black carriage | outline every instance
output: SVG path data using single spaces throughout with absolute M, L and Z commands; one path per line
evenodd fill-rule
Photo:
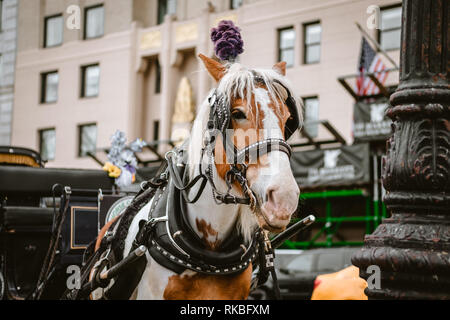
M 137 170 L 138 181 L 128 189 L 116 190 L 113 179 L 102 170 L 44 168 L 39 154 L 32 150 L 12 147 L 0 147 L 0 299 L 16 300 L 35 299 L 60 299 L 69 287 L 76 284 L 71 279 L 70 275 L 81 269 L 87 249 L 91 248 L 101 228 L 124 210 L 141 187 L 140 182 L 148 180 L 155 176 L 160 163 L 154 162 L 150 165 Z M 295 234 L 313 221 L 306 218 L 291 227 L 272 241 L 274 247 L 280 246 L 284 240 Z
M 114 190 L 114 181 L 102 170 L 44 168 L 39 154 L 32 150 L 7 146 L 9 147 L 0 147 L 0 299 L 20 300 L 33 298 L 50 299 L 59 299 L 66 288 L 69 266 L 81 266 L 85 249 L 97 236 L 98 232 L 114 212 L 113 204 L 125 196 L 133 195 L 137 185 L 124 192 L 118 193 Z M 139 176 L 143 179 L 149 179 L 154 173 L 157 166 L 139 169 Z

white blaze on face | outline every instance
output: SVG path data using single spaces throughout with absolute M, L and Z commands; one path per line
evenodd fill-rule
M 283 228 L 289 223 L 291 214 L 296 210 L 298 203 L 299 189 L 291 170 L 289 158 L 284 152 L 278 151 L 271 151 L 265 157 L 261 157 L 263 164 L 258 167 L 258 173 L 253 181 L 249 178 L 251 188 L 257 195 L 262 203 L 262 209 L 266 222 L 273 227 L 279 228 Z M 259 115 L 264 117 L 262 121 L 264 129 L 264 139 L 284 139 L 283 133 L 280 127 L 280 122 L 274 111 L 270 106 L 272 102 L 267 91 L 261 87 L 254 90 L 255 103 L 263 113 Z

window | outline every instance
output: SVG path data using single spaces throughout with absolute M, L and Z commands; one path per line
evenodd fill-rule
M 285 61 L 287 67 L 292 67 L 294 64 L 294 59 L 295 33 L 294 28 L 291 27 L 287 28 L 278 30 L 278 42 L 279 50 L 278 61 Z
M 166 15 L 175 14 L 176 12 L 176 4 L 177 6 L 176 0 L 158 0 L 158 16 L 157 23 L 160 24 L 164 22 L 164 18 Z
M 153 123 L 153 140 L 155 141 L 159 140 L 159 124 L 160 124 L 159 120 L 155 120 Z
M 157 94 L 161 92 L 161 68 L 159 62 L 159 60 L 156 60 L 155 65 L 156 69 L 155 82 L 155 93 Z
M 64 21 L 62 15 L 58 15 L 54 16 L 45 18 L 44 42 L 44 48 L 57 46 L 62 44 L 63 40 L 63 29 Z
M 53 103 L 57 101 L 58 97 L 58 88 L 59 76 L 57 71 L 51 71 L 53 72 L 42 73 L 41 76 L 41 103 Z
M 3 6 L 3 0 L 0 0 L 0 33 L 2 30 L 2 22 Z
M 401 6 L 398 6 L 382 9 L 381 10 L 381 15 L 380 28 L 378 34 L 378 40 L 382 49 L 385 50 L 395 50 L 400 48 L 401 36 Z
M 338 270 L 342 269 L 342 265 L 343 255 L 340 251 L 336 253 L 325 253 L 319 254 L 318 258 L 317 267 L 317 272 L 334 272 Z
M 356 249 L 354 250 L 349 250 L 344 251 L 344 263 L 343 268 L 345 268 L 352 265 L 351 259 L 354 253 L 355 254 L 358 250 Z
M 311 254 L 303 254 L 296 258 L 287 265 L 286 268 L 288 271 L 299 272 L 311 272 L 312 268 L 312 265 L 314 256 Z
M 318 97 L 308 97 L 303 99 L 304 105 L 304 112 L 305 116 L 304 118 L 305 122 L 304 125 L 304 129 L 307 134 L 313 138 L 318 136 L 318 129 L 319 123 L 315 122 L 319 120 L 319 102 Z
M 85 9 L 85 16 L 84 35 L 84 39 L 88 39 L 97 38 L 103 36 L 104 32 L 104 9 L 103 5 L 98 5 L 100 6 L 90 7 Z
M 321 25 L 318 21 L 313 23 L 305 24 L 304 27 L 304 64 L 309 64 L 316 63 L 320 62 L 321 40 Z
M 83 125 L 79 126 L 79 157 L 83 157 L 87 156 L 88 152 L 95 152 L 96 150 L 97 131 L 97 127 L 96 124 L 86 124 L 88 125 Z
M 56 136 L 56 132 L 54 128 L 49 129 L 39 130 L 39 148 L 41 156 L 41 157 L 44 161 L 53 160 L 55 159 L 55 154 Z
M 230 0 L 230 9 L 238 9 L 241 5 L 242 7 L 243 1 L 243 0 Z
M 82 78 L 81 89 L 81 97 L 94 97 L 98 96 L 99 92 L 100 69 L 99 64 L 92 64 L 94 65 L 83 66 L 81 69 Z

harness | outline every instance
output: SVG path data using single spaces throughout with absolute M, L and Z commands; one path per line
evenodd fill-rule
M 148 246 L 150 255 L 161 265 L 179 274 L 188 269 L 204 274 L 225 275 L 238 273 L 246 269 L 249 264 L 256 259 L 258 248 L 259 230 L 251 241 L 247 243 L 240 237 L 229 237 L 214 252 L 207 248 L 192 228 L 187 220 L 186 205 L 180 192 L 171 180 L 162 191 L 162 196 L 156 205 L 150 209 L 148 220 L 152 225 L 153 233 L 144 240 Z M 157 193 L 155 200 L 159 197 Z
M 282 139 L 266 139 L 238 150 L 227 133 L 227 129 L 231 129 L 231 112 L 228 100 L 215 88 L 208 97 L 210 111 L 206 134 L 198 167 L 199 174 L 189 181 L 188 173 L 186 144 L 167 153 L 165 162 L 154 179 L 147 181 L 117 222 L 103 239 L 99 250 L 88 257 L 84 264 L 81 290 L 74 290 L 66 292 L 63 298 L 82 299 L 97 288 L 106 288 L 100 292 L 97 298 L 108 299 L 128 299 L 131 295 L 139 282 L 147 261 L 143 253 L 147 249 L 152 258 L 159 264 L 179 274 L 188 269 L 202 274 L 217 275 L 226 275 L 239 273 L 247 269 L 250 263 L 256 263 L 259 267 L 260 274 L 258 282 L 265 282 L 270 271 L 276 282 L 273 264 L 274 253 L 266 231 L 258 229 L 248 244 L 242 237 L 229 237 L 214 251 L 208 249 L 187 221 L 186 205 L 198 201 L 207 183 L 211 186 L 213 199 L 219 204 L 241 204 L 250 205 L 254 210 L 258 205 L 256 197 L 249 187 L 246 177 L 247 164 L 272 151 L 282 151 L 290 157 L 292 148 Z M 226 174 L 227 192 L 223 193 L 218 190 L 213 180 L 214 151 L 217 138 L 220 133 L 230 168 Z M 134 241 L 128 257 L 122 260 L 124 237 L 116 230 L 127 230 L 135 215 L 153 198 L 146 222 L 141 220 L 139 231 Z M 289 138 L 299 126 L 299 118 L 295 101 L 287 88 L 279 82 L 289 94 L 286 103 L 291 114 L 285 126 L 285 140 Z M 236 181 L 242 189 L 243 197 L 238 197 L 231 194 L 232 186 Z M 188 193 L 200 181 L 200 186 L 195 196 L 189 200 Z M 127 276 L 115 277 L 120 271 L 127 272 L 127 268 L 132 271 Z M 262 77 L 255 76 L 256 82 L 264 84 Z M 203 167 L 203 158 L 209 159 L 205 169 Z

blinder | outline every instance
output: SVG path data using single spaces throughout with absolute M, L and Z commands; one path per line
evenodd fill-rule
M 288 88 L 284 87 L 286 90 L 288 94 L 288 96 L 285 102 L 287 106 L 290 113 L 290 116 L 287 121 L 285 125 L 285 127 L 284 136 L 286 141 L 294 134 L 299 127 L 300 126 L 300 122 L 299 115 L 295 99 L 294 98 L 291 94 Z

